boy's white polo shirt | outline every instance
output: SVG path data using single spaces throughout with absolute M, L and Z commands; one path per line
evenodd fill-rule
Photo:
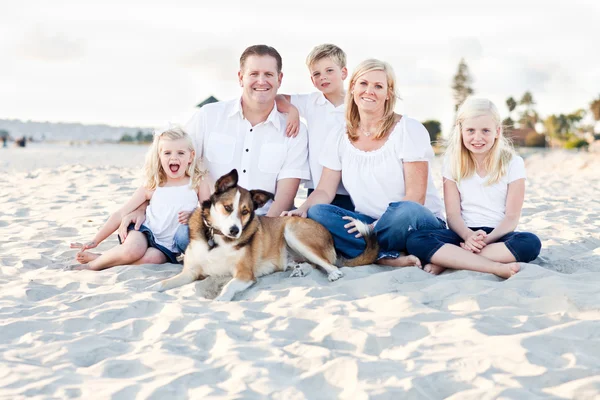
M 341 127 L 345 126 L 345 104 L 336 107 L 326 99 L 322 92 L 315 92 L 310 94 L 294 95 L 290 96 L 291 103 L 299 110 L 300 116 L 306 120 L 308 131 L 308 145 L 309 153 L 308 157 L 311 176 L 311 180 L 306 182 L 305 186 L 312 189 L 316 188 L 322 174 L 323 167 L 319 161 L 320 155 L 322 151 L 334 151 L 334 149 L 324 150 L 323 146 L 328 135 L 333 133 L 336 134 Z M 337 191 L 338 194 L 348 195 L 348 193 L 341 183 Z
M 235 168 L 239 176 L 239 185 L 249 190 L 258 188 L 275 194 L 278 180 L 288 178 L 309 179 L 307 136 L 306 127 L 301 123 L 299 134 L 293 139 L 285 135 L 286 116 L 278 112 L 275 106 L 266 121 L 253 126 L 244 118 L 240 98 L 234 100 L 219 102 L 206 105 L 196 112 L 185 127 L 186 132 L 193 138 L 198 158 L 202 156 L 211 178 L 215 181 Z M 264 206 L 260 213 L 266 213 Z

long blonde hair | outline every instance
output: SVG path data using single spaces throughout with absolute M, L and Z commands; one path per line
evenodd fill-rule
M 471 177 L 476 171 L 476 164 L 474 159 L 470 152 L 464 145 L 462 135 L 463 122 L 467 119 L 482 116 L 491 116 L 496 124 L 496 128 L 500 130 L 499 134 L 490 150 L 486 156 L 484 163 L 488 178 L 486 184 L 489 185 L 496 183 L 506 174 L 508 166 L 515 153 L 510 140 L 504 136 L 501 118 L 496 106 L 489 100 L 484 98 L 468 97 L 460 107 L 457 112 L 455 124 L 449 139 L 449 144 L 446 151 L 446 155 L 450 162 L 450 169 L 452 177 L 456 182 L 460 182 L 460 180 Z
M 153 141 L 150 148 L 146 154 L 144 168 L 143 166 L 144 176 L 144 185 L 148 190 L 153 190 L 160 186 L 164 185 L 167 181 L 167 176 L 160 162 L 160 140 L 175 140 L 184 139 L 188 145 L 188 149 L 192 154 L 192 161 L 186 169 L 186 176 L 190 176 L 190 187 L 195 190 L 199 188 L 201 179 L 208 173 L 203 169 L 201 160 L 197 160 L 192 139 L 181 127 L 175 126 L 161 132 L 155 132 Z
M 395 123 L 395 116 L 394 109 L 398 96 L 396 92 L 396 82 L 395 75 L 392 68 L 388 63 L 375 59 L 367 59 L 359 64 L 356 68 L 351 77 L 349 86 L 350 90 L 346 94 L 346 125 L 348 137 L 351 141 L 355 141 L 359 138 L 358 129 L 360 122 L 360 115 L 352 93 L 357 80 L 363 75 L 372 71 L 381 71 L 385 72 L 387 78 L 388 92 L 388 99 L 385 104 L 384 113 L 379 126 L 374 136 L 375 139 L 381 139 L 386 133 L 392 129 Z

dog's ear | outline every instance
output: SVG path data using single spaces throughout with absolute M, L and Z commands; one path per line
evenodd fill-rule
M 253 202 L 254 208 L 255 210 L 260 208 L 266 204 L 270 199 L 274 199 L 274 195 L 271 193 L 266 191 L 260 190 L 251 190 L 250 193 Z
M 238 182 L 238 174 L 236 169 L 234 169 L 227 174 L 222 176 L 216 181 L 215 186 L 215 194 L 222 193 L 236 186 Z

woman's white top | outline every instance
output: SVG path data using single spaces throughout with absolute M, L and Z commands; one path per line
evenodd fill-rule
M 320 161 L 323 166 L 336 171 L 341 171 L 343 184 L 350 196 L 357 212 L 379 219 L 386 210 L 390 203 L 402 201 L 406 194 L 403 163 L 410 162 L 428 161 L 430 166 L 434 156 L 430 141 L 429 133 L 421 123 L 404 115 L 394 128 L 381 148 L 373 151 L 363 151 L 356 148 L 348 138 L 345 126 L 338 130 L 337 134 L 329 135 L 320 155 Z M 437 217 L 443 219 L 443 205 L 432 178 L 431 170 L 429 167 L 425 206 Z
M 157 243 L 176 253 L 177 251 L 173 244 L 174 236 L 179 225 L 178 218 L 179 211 L 192 211 L 198 206 L 198 194 L 188 184 L 180 186 L 157 187 L 154 192 L 150 200 L 150 203 L 146 210 L 146 219 L 144 223 L 152 232 Z
M 486 185 L 487 177 L 480 177 L 476 172 L 471 177 L 461 180 L 457 185 L 460 194 L 461 210 L 462 217 L 467 227 L 488 227 L 495 228 L 505 217 L 507 193 L 509 184 L 517 180 L 526 178 L 525 168 L 523 159 L 519 156 L 514 155 L 509 164 L 506 173 L 497 183 L 490 185 Z M 446 157 L 443 164 L 443 177 L 452 181 L 456 182 L 452 177 L 449 159 Z

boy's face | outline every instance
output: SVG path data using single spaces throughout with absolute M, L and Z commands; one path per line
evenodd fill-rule
M 247 58 L 242 69 L 238 74 L 240 84 L 243 89 L 243 100 L 259 104 L 265 104 L 274 102 L 277 91 L 281 84 L 283 74 L 277 71 L 277 61 L 272 57 L 267 55 L 263 56 L 252 55 Z
M 314 86 L 325 95 L 339 93 L 343 92 L 343 82 L 347 76 L 347 71 L 346 67 L 340 68 L 338 64 L 331 59 L 327 57 L 314 62 L 309 68 L 311 75 L 311 80 Z

